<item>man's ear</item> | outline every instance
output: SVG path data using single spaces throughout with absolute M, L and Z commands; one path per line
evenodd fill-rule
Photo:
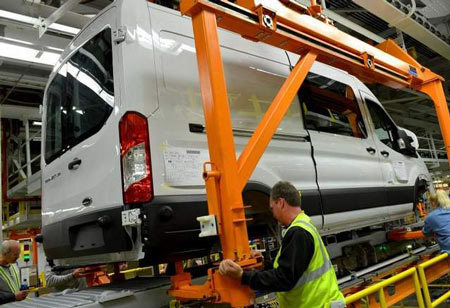
M 283 210 L 286 204 L 286 202 L 284 198 L 281 198 L 279 199 L 281 204 L 281 207 Z

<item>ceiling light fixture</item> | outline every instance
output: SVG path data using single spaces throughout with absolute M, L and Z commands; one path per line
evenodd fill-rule
M 3 42 L 0 41 L 0 57 L 2 57 L 14 59 L 29 62 L 47 65 L 54 66 L 58 60 L 61 54 L 38 50 L 31 48 L 16 45 Z

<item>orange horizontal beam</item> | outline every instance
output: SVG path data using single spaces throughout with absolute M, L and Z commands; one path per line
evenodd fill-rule
M 395 88 L 405 87 L 411 85 L 410 64 L 392 56 L 375 47 L 361 41 L 347 34 L 332 26 L 306 14 L 300 14 L 284 4 L 280 1 L 270 1 L 270 8 L 277 13 L 274 22 L 278 22 L 276 30 L 265 27 L 260 24 L 257 13 L 251 10 L 250 4 L 246 7 L 239 6 L 229 1 L 222 1 L 215 3 L 204 0 L 185 0 L 181 2 L 182 14 L 190 15 L 199 10 L 204 9 L 215 13 L 218 17 L 218 26 L 240 34 L 245 38 L 261 42 L 299 54 L 311 49 L 317 50 L 319 61 L 348 71 L 359 76 L 364 72 L 364 80 L 372 82 L 379 82 Z M 374 58 L 375 65 L 373 69 L 368 70 L 364 62 L 364 53 Z M 419 81 L 423 77 L 420 68 L 416 68 Z M 253 1 L 243 1 L 249 3 Z

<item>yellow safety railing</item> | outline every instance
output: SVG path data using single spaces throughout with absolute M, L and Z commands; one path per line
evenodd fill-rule
M 425 269 L 438 263 L 448 258 L 449 254 L 447 252 L 436 257 L 418 265 L 418 270 L 421 282 L 425 300 L 426 306 L 427 308 L 436 307 L 447 299 L 450 298 L 450 291 L 448 291 L 440 297 L 434 301 L 432 303 L 425 272 Z
M 419 308 L 425 308 L 424 303 L 421 291 L 421 288 L 416 268 L 413 267 L 390 278 L 378 283 L 371 286 L 365 289 L 354 294 L 350 295 L 345 298 L 346 306 L 368 296 L 378 292 L 379 298 L 379 303 L 381 308 L 385 308 L 388 307 L 385 295 L 384 288 L 397 282 L 409 277 L 409 276 L 413 276 L 414 287 Z

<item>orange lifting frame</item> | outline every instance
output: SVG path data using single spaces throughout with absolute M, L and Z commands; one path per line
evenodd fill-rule
M 378 82 L 394 88 L 408 87 L 429 95 L 434 102 L 447 153 L 450 160 L 450 118 L 442 84 L 442 78 L 421 65 L 394 43 L 388 40 L 374 47 L 359 40 L 335 28 L 330 20 L 321 14 L 321 6 L 311 0 L 311 6 L 306 7 L 292 0 L 241 0 L 233 1 L 181 0 L 181 13 L 192 18 L 208 144 L 211 163 L 206 163 L 204 172 L 209 213 L 215 215 L 224 258 L 233 259 L 245 268 L 257 266 L 257 261 L 250 258 L 246 221 L 241 193 L 289 106 L 313 64 L 316 60 L 345 70 L 366 82 Z M 236 159 L 235 148 L 224 72 L 219 43 L 218 26 L 241 35 L 245 38 L 257 42 L 262 42 L 301 55 L 300 59 L 287 78 L 240 156 Z M 192 285 L 190 275 L 184 272 L 180 262 L 177 266 L 177 275 L 172 277 L 172 289 L 168 292 L 179 300 L 204 299 L 218 303 L 230 303 L 233 307 L 250 305 L 252 291 L 233 279 L 221 276 L 211 268 L 209 272 L 209 279 L 203 286 Z

